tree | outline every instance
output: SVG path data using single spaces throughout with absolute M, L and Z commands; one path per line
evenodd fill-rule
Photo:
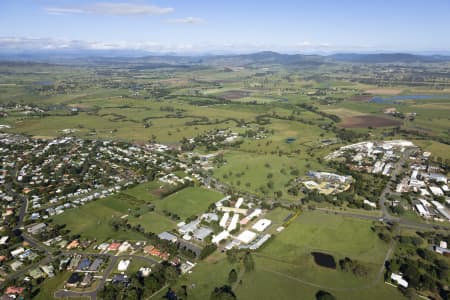
M 245 269 L 246 272 L 250 272 L 254 270 L 255 268 L 255 264 L 252 256 L 250 252 L 247 252 L 244 257 L 243 261 Z
M 208 244 L 210 245 L 206 245 L 202 250 L 199 256 L 200 259 L 204 259 L 205 258 L 214 252 L 217 248 L 218 247 L 214 244 Z
M 216 287 L 211 294 L 210 299 L 211 300 L 231 300 L 236 299 L 236 297 L 230 286 L 225 285 L 221 287 Z
M 229 272 L 228 279 L 229 284 L 232 284 L 236 282 L 238 278 L 238 275 L 235 269 L 233 269 Z
M 317 300 L 336 300 L 336 297 L 331 294 L 328 292 L 321 290 L 319 290 L 315 295 Z

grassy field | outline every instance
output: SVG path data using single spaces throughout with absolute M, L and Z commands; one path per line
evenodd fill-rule
M 387 245 L 379 240 L 377 236 L 370 230 L 370 222 L 362 220 L 346 218 L 334 215 L 326 215 L 307 211 L 282 232 L 277 235 L 269 244 L 253 254 L 256 268 L 253 272 L 243 274 L 241 283 L 237 283 L 234 289 L 238 299 L 278 299 L 282 300 L 295 299 L 313 299 L 316 292 L 321 289 L 329 291 L 339 299 L 405 299 L 398 290 L 384 283 L 382 277 L 377 278 L 377 274 L 387 250 Z M 199 263 L 194 269 L 192 274 L 184 274 L 176 286 L 188 285 L 188 299 L 207 299 L 214 287 L 221 286 L 227 283 L 228 272 L 237 266 L 229 263 L 224 254 L 216 253 L 206 260 Z M 347 256 L 360 261 L 369 268 L 370 272 L 367 278 L 356 277 L 352 274 L 317 266 L 309 253 L 314 250 L 333 254 L 336 260 Z M 264 216 L 276 222 L 280 222 L 288 211 L 278 208 Z
M 299 176 L 304 176 L 305 172 L 311 169 L 316 170 L 324 170 L 323 166 L 314 159 L 306 160 L 306 153 L 302 155 L 282 156 L 270 154 L 254 154 L 241 151 L 229 151 L 225 155 L 226 164 L 214 170 L 214 176 L 220 180 L 228 183 L 236 188 L 248 191 L 260 195 L 264 194 L 263 189 L 267 195 L 273 197 L 275 191 L 282 191 L 284 199 L 299 199 L 288 195 L 286 184 L 292 179 L 298 176 L 290 174 L 294 169 L 298 171 Z M 267 185 L 269 181 L 273 182 L 273 187 L 269 188 Z
M 62 289 L 64 284 L 70 276 L 70 273 L 66 272 L 61 272 L 57 274 L 52 278 L 47 278 L 39 288 L 39 292 L 35 298 L 32 298 L 38 300 L 43 300 L 54 299 L 53 295 L 56 290 L 61 289 Z
M 177 223 L 163 214 L 163 209 L 179 215 L 182 219 L 205 212 L 210 204 L 221 199 L 223 195 L 219 193 L 198 187 L 189 187 L 162 199 L 155 196 L 152 191 L 161 185 L 158 181 L 141 184 L 112 196 L 92 202 L 78 208 L 69 210 L 60 215 L 53 217 L 54 222 L 58 224 L 66 224 L 68 229 L 70 229 L 72 234 L 79 234 L 86 238 L 102 240 L 117 239 L 126 239 L 139 240 L 143 238 L 141 234 L 133 231 L 125 230 L 114 231 L 110 224 L 111 218 L 120 218 L 126 215 L 129 223 L 133 225 L 140 224 L 147 231 L 158 233 L 175 228 Z M 151 202 L 156 207 L 154 211 L 150 211 L 148 206 Z
M 198 300 L 209 299 L 210 295 L 214 288 L 227 284 L 227 280 L 230 270 L 238 267 L 229 263 L 222 253 L 216 253 L 211 257 L 210 257 L 205 261 L 199 262 L 197 266 L 193 269 L 191 274 L 184 274 L 180 279 L 176 286 L 186 285 L 189 287 L 188 294 L 188 299 Z
M 443 144 L 438 142 L 425 140 L 413 140 L 414 143 L 420 147 L 423 151 L 427 151 L 431 152 L 433 157 L 440 157 L 445 161 L 446 159 L 450 159 L 450 145 Z
M 66 224 L 67 228 L 70 229 L 72 234 L 78 234 L 86 238 L 102 241 L 112 239 L 126 240 L 127 239 L 142 240 L 143 236 L 137 232 L 121 230 L 114 231 L 109 221 L 113 218 L 119 218 L 126 214 L 128 209 L 132 204 L 127 203 L 127 197 L 111 196 L 106 198 L 95 201 L 78 208 L 69 210 L 60 215 L 53 217 L 53 221 L 58 224 Z
M 198 187 L 188 187 L 171 195 L 163 199 L 156 201 L 155 204 L 158 210 L 164 210 L 169 211 L 178 215 L 183 219 L 194 215 L 198 215 L 206 211 L 210 204 L 215 202 L 223 198 L 223 195 L 217 192 Z
M 345 291 L 332 291 L 326 288 L 322 288 L 302 283 L 295 279 L 272 273 L 263 269 L 259 269 L 254 272 L 245 275 L 242 284 L 235 289 L 238 299 L 246 300 L 257 299 L 266 300 L 277 299 L 281 300 L 300 299 L 315 299 L 315 294 L 320 290 L 325 290 L 332 293 L 338 300 L 357 300 L 364 299 L 373 300 L 384 299 L 395 300 L 406 299 L 397 289 L 382 282 L 371 287 L 360 289 Z
M 298 295 L 310 295 L 304 298 L 309 299 L 321 287 L 343 297 L 342 299 L 359 299 L 360 295 L 367 295 L 368 299 L 381 299 L 379 297 L 387 297 L 391 299 L 401 299 L 401 295 L 394 289 L 387 285 L 382 284 L 382 279 L 377 276 L 387 251 L 387 244 L 379 240 L 370 228 L 371 223 L 367 221 L 342 217 L 335 215 L 326 215 L 314 212 L 307 212 L 302 214 L 287 228 L 259 252 L 255 253 L 256 272 L 246 275 L 243 279 L 243 285 L 237 288 L 238 296 L 243 299 L 250 299 L 254 297 L 264 299 L 291 299 L 293 292 Z M 323 267 L 316 265 L 311 255 L 311 251 L 319 251 L 333 255 L 336 261 L 345 257 L 360 261 L 370 270 L 367 277 L 357 277 L 352 274 Z M 269 282 L 278 282 L 269 286 Z

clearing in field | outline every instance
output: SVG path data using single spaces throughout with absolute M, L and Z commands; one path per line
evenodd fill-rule
M 381 88 L 377 88 L 375 89 L 371 89 L 364 91 L 367 93 L 373 94 L 376 95 L 396 95 L 401 93 L 404 91 L 401 89 L 397 89 Z
M 361 112 L 354 110 L 346 108 L 336 108 L 334 109 L 330 109 L 322 110 L 325 112 L 331 114 L 336 115 L 341 118 L 347 118 L 357 116 L 361 116 Z
M 110 222 L 112 218 L 119 218 L 127 213 L 128 207 L 134 207 L 126 200 L 126 197 L 119 197 L 115 195 L 89 203 L 79 208 L 68 210 L 62 214 L 58 215 L 53 218 L 54 223 L 59 224 L 65 224 L 67 229 L 71 230 L 71 234 L 76 235 L 80 235 L 86 238 L 92 239 L 96 239 L 100 241 L 112 239 L 128 239 L 139 240 L 144 239 L 142 235 L 134 231 L 122 230 L 115 231 L 111 225 Z
M 214 191 L 205 189 L 200 187 L 187 187 L 175 193 L 170 195 L 163 199 L 154 202 L 158 210 L 163 211 L 167 211 L 171 213 L 179 216 L 183 219 L 206 212 L 210 204 L 215 202 L 223 198 L 222 194 Z
M 321 289 L 329 291 L 336 295 L 339 299 L 403 299 L 401 295 L 396 289 L 384 284 L 379 272 L 388 249 L 388 244 L 382 242 L 370 228 L 372 222 L 335 215 L 328 215 L 317 212 L 306 212 L 298 217 L 295 221 L 259 252 L 254 252 L 256 271 L 244 276 L 242 285 L 238 285 L 236 292 L 240 299 L 292 299 L 293 294 L 302 295 L 304 299 L 314 299 L 314 293 Z M 349 272 L 319 266 L 315 263 L 311 252 L 320 252 L 332 255 L 337 262 L 344 257 L 348 257 L 361 263 L 367 268 L 368 274 L 363 277 L 358 277 Z
M 366 128 L 370 126 L 373 127 L 383 127 L 398 126 L 403 125 L 401 121 L 390 119 L 382 117 L 366 115 L 362 115 L 358 116 L 354 116 L 346 118 L 339 124 L 341 127 L 348 128 Z
M 229 90 L 231 91 L 227 91 L 220 94 L 219 97 L 220 97 L 227 100 L 235 100 L 247 97 L 251 94 L 249 91 L 239 90 Z
M 353 96 L 349 99 L 350 101 L 361 102 L 369 102 L 373 97 L 374 96 L 366 95 L 356 95 L 354 96 Z

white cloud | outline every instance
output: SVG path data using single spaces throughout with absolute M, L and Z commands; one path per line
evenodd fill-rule
M 220 43 L 209 42 L 197 43 L 163 43 L 155 41 L 94 41 L 46 38 L 18 37 L 0 37 L 0 51 L 5 53 L 25 51 L 66 51 L 89 50 L 133 50 L 157 53 L 203 54 L 234 54 L 251 53 L 268 50 L 283 53 L 320 53 L 325 54 L 329 53 L 354 51 L 361 52 L 372 52 L 380 49 L 373 46 L 362 46 L 342 45 L 338 46 L 326 43 L 319 43 L 303 42 L 288 44 L 248 43 L 236 43 L 229 41 L 224 41 Z M 384 48 L 385 51 L 399 50 Z
M 184 17 L 186 18 L 170 19 L 165 21 L 166 23 L 183 24 L 199 24 L 204 23 L 204 20 L 200 18 L 196 17 Z
M 91 14 L 114 15 L 159 15 L 171 13 L 175 10 L 170 7 L 161 7 L 153 5 L 140 4 L 122 3 L 113 3 L 103 2 L 89 5 L 79 6 L 53 7 L 48 7 L 44 9 L 48 12 L 47 13 L 55 15 L 76 14 Z

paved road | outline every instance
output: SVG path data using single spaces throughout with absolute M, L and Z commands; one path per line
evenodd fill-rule
M 316 211 L 329 214 L 336 214 L 351 217 L 369 220 L 376 221 L 381 221 L 387 223 L 398 223 L 400 226 L 412 229 L 423 230 L 450 230 L 450 225 L 443 224 L 441 225 L 437 224 L 423 223 L 399 218 L 390 216 L 391 217 L 383 217 L 373 216 L 365 214 L 360 214 L 355 212 L 351 212 L 324 208 L 316 208 Z

